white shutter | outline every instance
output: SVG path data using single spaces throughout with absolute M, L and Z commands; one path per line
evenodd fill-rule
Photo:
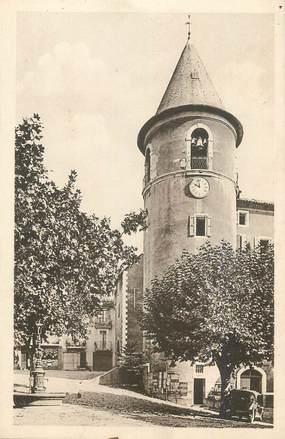
M 239 211 L 237 211 L 236 214 L 236 224 L 239 225 Z
M 237 236 L 236 248 L 239 249 L 241 248 L 241 237 L 238 233 Z
M 208 217 L 207 220 L 207 236 L 211 236 L 212 230 L 212 220 L 211 222 L 212 218 L 210 217 Z
M 193 216 L 189 216 L 188 219 L 188 236 L 195 236 L 195 217 Z

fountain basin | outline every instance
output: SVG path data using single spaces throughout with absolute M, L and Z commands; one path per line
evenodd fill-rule
M 42 393 L 32 393 L 18 392 L 14 392 L 13 396 L 14 402 L 14 406 L 17 408 L 28 406 L 57 406 L 62 404 L 62 401 L 66 395 L 66 393 L 46 392 Z

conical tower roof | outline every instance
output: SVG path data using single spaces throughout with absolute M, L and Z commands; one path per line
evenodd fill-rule
M 198 54 L 194 46 L 188 42 L 185 47 L 182 53 L 166 90 L 157 111 L 157 115 L 168 109 L 190 104 L 195 105 L 208 105 L 223 109 L 222 101 L 218 95 L 201 59 Z
M 145 150 L 145 142 L 148 133 L 152 127 L 173 115 L 178 115 L 187 112 L 205 112 L 214 114 L 227 120 L 234 128 L 236 132 L 236 146 L 238 147 L 243 137 L 243 129 L 241 124 L 236 117 L 224 109 L 222 102 L 208 74 L 202 61 L 189 39 L 179 59 L 179 60 L 155 115 L 148 120 L 142 127 L 138 135 L 138 145 L 143 154 Z

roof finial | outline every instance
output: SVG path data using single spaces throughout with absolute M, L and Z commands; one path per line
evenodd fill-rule
M 188 25 L 188 33 L 187 44 L 190 40 L 191 32 L 191 16 L 189 13 L 188 17 L 188 21 L 184 24 Z

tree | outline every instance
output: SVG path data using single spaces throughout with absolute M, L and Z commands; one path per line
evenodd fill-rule
M 142 386 L 144 365 L 146 361 L 144 354 L 141 352 L 137 351 L 136 343 L 129 342 L 123 347 L 122 352 L 119 357 L 119 364 L 121 369 L 127 373 L 122 376 L 123 381 L 127 380 L 127 384 L 137 384 Z
M 122 350 L 122 354 L 120 355 L 119 360 L 120 366 L 124 368 L 128 371 L 132 372 L 136 375 L 140 376 L 142 372 L 144 363 L 145 363 L 143 354 L 142 352 L 138 352 L 136 348 L 136 343 L 127 342 L 126 346 L 124 346 Z
M 234 251 L 230 244 L 222 241 L 219 246 L 211 246 L 209 241 L 194 254 L 184 251 L 179 259 L 159 278 L 155 278 L 152 282 L 150 290 L 146 293 L 145 304 L 144 328 L 148 333 L 156 350 L 164 353 L 175 360 L 209 362 L 217 365 L 220 372 L 222 388 L 221 412 L 224 416 L 224 395 L 231 376 L 241 365 L 259 364 L 265 360 L 272 360 L 273 356 L 274 308 L 273 310 L 274 259 L 272 245 L 265 251 L 260 248 L 251 250 L 247 248 Z
M 39 115 L 35 114 L 30 118 L 26 119 L 16 128 L 15 171 L 15 243 L 14 322 L 16 344 L 29 346 L 31 337 L 35 338 L 37 322 L 42 322 L 43 337 L 50 331 L 58 335 L 86 336 L 86 330 L 91 318 L 100 311 L 102 302 L 113 290 L 120 272 L 138 260 L 135 247 L 124 245 L 123 234 L 144 226 L 145 213 L 141 210 L 137 215 L 133 212 L 125 217 L 122 224 L 122 231 L 112 229 L 108 218 L 100 219 L 93 214 L 89 215 L 80 210 L 81 194 L 76 187 L 76 171 L 71 171 L 67 182 L 63 188 L 59 188 L 50 178 L 44 164 L 44 147 L 42 143 L 42 125 Z

